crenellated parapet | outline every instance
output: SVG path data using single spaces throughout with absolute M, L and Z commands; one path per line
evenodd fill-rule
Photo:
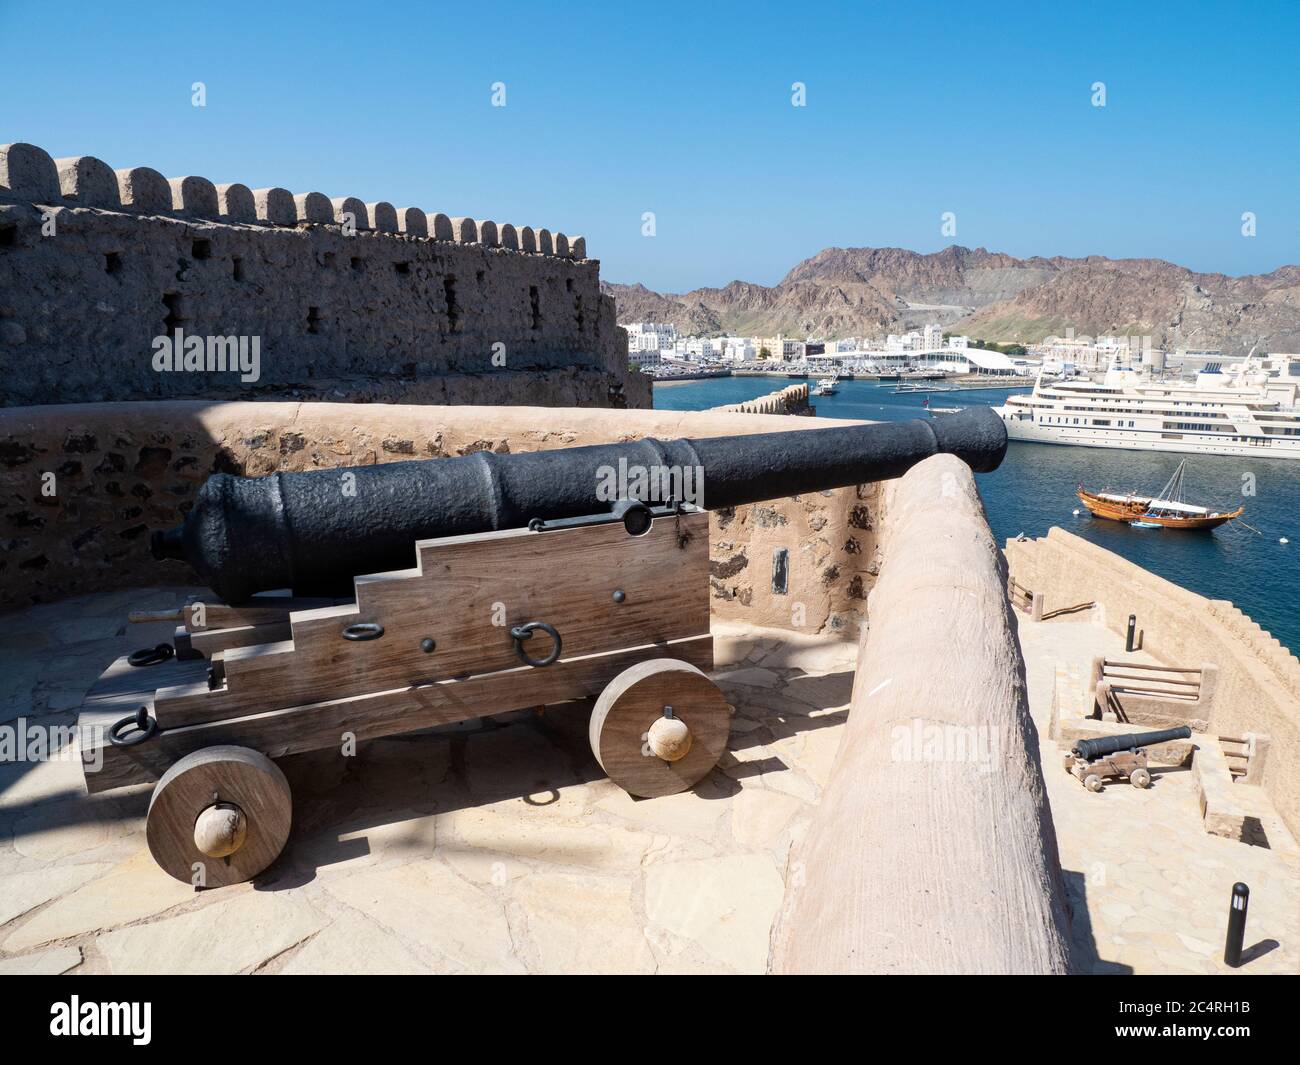
M 586 258 L 585 238 L 531 227 L 426 212 L 414 207 L 397 208 L 384 201 L 369 203 L 353 196 L 330 197 L 315 191 L 295 193 L 277 187 L 252 190 L 240 183 L 215 184 L 205 177 L 191 175 L 169 178 L 148 167 L 113 168 L 97 158 L 86 156 L 55 159 L 37 146 L 20 142 L 0 146 L 0 197 L 44 205 L 64 204 L 79 207 L 206 220 L 242 225 L 294 226 L 342 224 L 349 219 L 355 229 L 420 239 L 456 241 L 513 251 L 582 260 Z
M 22 143 L 0 146 L 0 381 L 0 407 L 152 399 L 328 398 L 337 401 L 532 403 L 543 406 L 649 406 L 650 381 L 627 369 L 626 334 L 618 328 L 613 301 L 600 291 L 599 261 L 586 258 L 584 241 L 528 227 L 325 193 L 214 182 L 200 175 L 167 176 L 148 167 L 117 168 L 90 156 L 54 159 L 37 147 Z

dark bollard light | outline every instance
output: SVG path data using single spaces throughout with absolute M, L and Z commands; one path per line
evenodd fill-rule
M 1236 969 L 1241 965 L 1249 895 L 1249 887 L 1240 881 L 1233 885 L 1224 955 L 1225 964 Z
M 1130 613 L 1128 620 L 1126 640 L 1126 652 L 1133 652 L 1135 648 L 1136 616 Z

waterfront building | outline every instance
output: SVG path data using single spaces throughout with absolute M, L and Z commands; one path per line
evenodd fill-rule
M 757 356 L 757 351 L 751 338 L 728 337 L 723 340 L 723 358 L 729 361 L 738 362 L 750 362 L 755 360 Z
M 805 342 L 788 338 L 781 334 L 771 337 L 754 337 L 754 343 L 760 359 L 765 348 L 768 352 L 768 357 L 776 361 L 791 362 L 798 362 L 803 360 L 805 356 Z
M 675 327 L 670 324 L 652 323 L 632 323 L 627 326 L 629 352 L 634 351 L 653 351 L 672 350 L 677 340 L 677 332 Z
M 659 349 L 651 349 L 645 348 L 633 349 L 629 344 L 628 363 L 641 369 L 653 368 L 659 366 L 662 360 L 662 355 Z

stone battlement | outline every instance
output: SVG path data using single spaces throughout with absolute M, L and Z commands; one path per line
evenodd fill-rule
M 362 401 L 530 403 L 535 405 L 650 406 L 650 384 L 626 368 L 626 334 L 616 326 L 614 301 L 599 291 L 599 262 L 588 258 L 584 239 L 540 228 L 459 217 L 358 199 L 214 182 L 199 176 L 167 177 L 147 167 L 116 169 L 90 156 L 55 159 L 31 144 L 0 145 L 0 371 L 6 379 L 0 405 L 176 398 L 305 398 Z M 155 357 L 159 338 L 197 338 L 207 350 L 160 370 Z M 239 374 L 212 356 L 214 341 L 224 356 L 234 340 L 249 349 L 256 338 L 256 372 Z
M 740 413 L 810 415 L 815 413 L 809 402 L 809 386 L 804 383 L 790 386 L 749 401 L 713 408 L 720 411 Z
M 34 144 L 14 143 L 0 146 L 0 195 L 35 204 L 57 204 L 154 215 L 169 215 L 238 224 L 286 225 L 343 223 L 349 214 L 355 229 L 466 243 L 579 260 L 586 260 L 585 238 L 539 228 L 426 212 L 414 207 L 397 208 L 384 201 L 368 203 L 354 197 L 329 197 L 319 192 L 294 193 L 279 187 L 252 189 L 240 183 L 215 184 L 202 176 L 167 177 L 146 166 L 115 169 L 93 156 L 77 156 L 54 159 Z

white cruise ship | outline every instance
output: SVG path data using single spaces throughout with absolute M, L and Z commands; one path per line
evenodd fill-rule
M 1157 380 L 1145 369 L 1112 366 L 1101 382 L 1079 379 L 1039 377 L 1031 393 L 1011 396 L 996 411 L 1002 416 L 1011 440 L 1135 450 L 1261 457 L 1300 458 L 1300 406 L 1296 405 L 1300 382 L 1300 356 L 1272 357 L 1267 362 L 1255 359 L 1230 367 L 1227 373 L 1210 370 L 1199 373 L 1194 382 Z

